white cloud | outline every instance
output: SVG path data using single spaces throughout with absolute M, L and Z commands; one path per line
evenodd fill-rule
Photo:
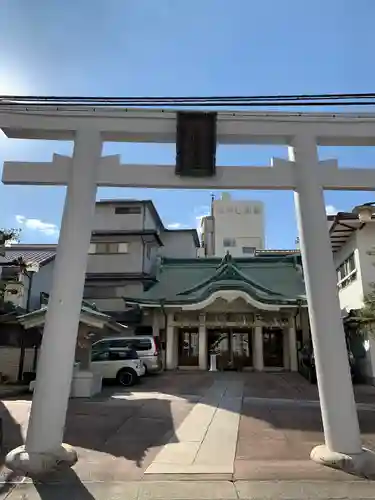
M 207 210 L 196 216 L 196 228 L 199 235 L 200 237 L 202 233 L 202 219 L 207 216 L 210 215 L 210 212 L 207 206 Z
M 55 224 L 42 221 L 43 220 L 28 218 L 22 215 L 16 215 L 16 221 L 22 226 L 30 230 L 39 232 L 45 235 L 50 236 L 57 236 L 59 233 L 59 228 Z
M 7 240 L 4 245 L 5 247 L 9 247 L 13 245 L 18 243 L 18 240 L 16 239 L 9 239 L 11 240 Z
M 201 221 L 202 223 L 202 218 L 207 216 L 210 215 L 211 211 L 211 207 L 208 205 L 202 205 L 194 207 L 193 211 L 195 218 L 195 224 L 199 237 L 201 237 L 202 232 Z
M 211 210 L 210 206 L 206 205 L 200 205 L 193 208 L 193 221 L 191 225 L 186 224 L 179 222 L 173 222 L 165 225 L 169 229 L 187 229 L 191 228 L 195 226 L 200 238 L 202 232 L 201 223 L 203 217 L 210 215 Z
M 336 215 L 339 210 L 334 206 L 332 205 L 326 205 L 326 211 L 327 215 Z
M 194 207 L 194 214 L 206 213 L 210 212 L 210 206 L 206 205 L 202 205 L 200 206 Z
M 173 223 L 167 224 L 167 228 L 170 229 L 185 229 L 189 227 L 185 224 L 179 222 L 175 222 Z

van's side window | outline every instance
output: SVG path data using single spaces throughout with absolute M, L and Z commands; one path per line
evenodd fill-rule
M 108 341 L 100 341 L 94 346 L 95 350 L 99 350 L 100 349 L 101 351 L 106 350 L 110 347 L 110 342 Z
M 99 361 L 106 361 L 110 358 L 110 354 L 108 350 L 103 350 L 105 351 L 96 352 L 92 353 L 92 357 L 91 360 L 92 362 Z
M 151 340 L 147 338 L 138 338 L 140 339 L 135 339 L 132 341 L 132 345 L 135 349 L 137 351 L 147 351 L 152 349 L 152 347 Z
M 114 361 L 128 359 L 130 360 L 139 359 L 137 354 L 135 350 L 131 349 L 127 349 L 121 350 L 115 349 L 117 350 L 110 350 L 109 353 L 109 359 Z
M 115 340 L 111 340 L 110 343 L 110 347 L 113 348 L 123 348 L 131 346 L 132 341 L 129 339 L 117 339 Z

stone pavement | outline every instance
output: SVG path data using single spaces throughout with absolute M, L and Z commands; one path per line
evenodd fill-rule
M 365 482 L 342 482 L 338 483 L 326 482 L 287 482 L 283 481 L 263 482 L 238 481 L 234 483 L 229 481 L 203 481 L 115 482 L 110 483 L 96 482 L 82 483 L 76 479 L 60 484 L 25 483 L 10 491 L 2 500 L 47 500 L 169 500 L 328 500 L 338 499 L 365 500 L 374 500 L 374 488 L 373 483 Z
M 174 437 L 165 445 L 144 473 L 149 474 L 233 474 L 243 394 L 243 380 L 218 380 L 209 388 L 181 425 L 176 431 Z
M 115 493 L 128 487 L 143 492 L 139 488 L 165 488 L 166 480 L 173 490 L 179 484 L 184 495 L 188 495 L 193 483 L 207 490 L 209 484 L 222 484 L 221 492 L 227 492 L 225 485 L 240 485 L 243 490 L 258 484 L 273 491 L 284 481 L 287 489 L 317 481 L 329 481 L 333 488 L 340 489 L 342 484 L 365 488 L 368 483 L 313 463 L 308 457 L 312 447 L 324 441 L 316 389 L 297 374 L 285 373 L 220 373 L 193 373 L 169 373 L 154 377 L 147 377 L 140 386 L 127 390 L 113 386 L 106 387 L 100 396 L 91 400 L 70 400 L 64 440 L 77 448 L 80 459 L 72 471 L 58 471 L 44 479 L 51 484 L 37 485 L 37 489 L 46 488 L 56 493 L 58 487 L 74 498 L 100 498 L 105 486 Z M 4 400 L 0 405 L 0 415 L 4 421 L 4 455 L 6 451 L 23 443 L 30 405 L 29 398 Z M 363 441 L 367 447 L 375 449 L 375 387 L 356 387 L 356 396 Z M 34 487 L 28 479 L 23 485 L 13 490 L 11 498 L 22 498 L 13 495 L 26 489 L 30 499 L 39 498 L 31 495 Z M 0 499 L 13 488 L 5 483 L 0 488 Z M 0 462 L 0 480 L 9 474 Z M 66 492 L 68 487 L 82 492 L 75 497 Z M 209 498 L 225 498 L 211 491 Z M 92 495 L 85 492 L 94 489 L 99 492 Z M 18 479 L 10 478 L 10 484 Z

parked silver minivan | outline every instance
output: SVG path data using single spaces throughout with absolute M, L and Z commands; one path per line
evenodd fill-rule
M 107 337 L 93 343 L 92 348 L 93 353 L 109 348 L 114 349 L 118 348 L 121 349 L 128 347 L 132 347 L 136 350 L 146 369 L 146 374 L 160 371 L 162 368 L 162 359 L 159 338 L 148 335 L 135 335 L 133 336 Z

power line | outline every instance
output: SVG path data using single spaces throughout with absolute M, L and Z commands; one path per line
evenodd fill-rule
M 75 96 L 27 96 L 5 95 L 0 95 L 0 99 L 9 100 L 38 100 L 71 101 L 107 101 L 111 102 L 122 101 L 230 101 L 234 100 L 242 101 L 265 100 L 303 100 L 326 99 L 332 100 L 337 99 L 350 99 L 375 98 L 375 93 L 343 93 L 331 94 L 302 94 L 280 95 L 266 95 L 244 96 L 165 96 Z
M 237 102 L 233 103 L 223 102 L 204 102 L 200 103 L 188 102 L 167 102 L 163 101 L 152 103 L 139 101 L 141 102 L 136 102 L 128 103 L 126 102 L 113 104 L 107 103 L 92 103 L 93 106 L 97 108 L 102 107 L 119 107 L 123 108 L 140 107 L 183 107 L 185 108 L 201 106 L 206 107 L 214 107 L 214 108 L 231 106 L 236 107 L 299 107 L 304 106 L 315 107 L 350 106 L 375 106 L 375 101 L 364 101 L 360 102 L 352 101 L 347 101 L 339 103 L 324 102 L 306 102 L 302 103 L 290 102 L 262 102 L 243 103 Z M 88 103 L 74 103 L 64 102 L 56 103 L 52 102 L 40 103 L 41 102 L 33 103 L 28 102 L 27 104 L 32 105 L 37 104 L 41 106 L 49 107 L 54 104 L 62 106 L 63 105 L 67 105 L 77 107 L 87 106 Z M 8 105 L 11 104 L 17 106 L 25 105 L 22 103 L 4 103 L 0 102 L 0 107 L 4 104 Z
M 142 96 L 138 97 L 94 96 L 26 96 L 0 95 L 0 106 L 19 106 L 30 105 L 49 106 L 54 105 L 59 106 L 63 105 L 78 106 L 90 105 L 96 107 L 168 107 L 172 106 L 185 107 L 195 107 L 199 106 L 210 107 L 270 107 L 275 106 L 279 107 L 322 106 L 375 106 L 375 93 L 352 93 L 350 94 L 305 94 L 283 95 L 227 96 L 173 97 L 168 96 L 164 97 L 148 97 Z

